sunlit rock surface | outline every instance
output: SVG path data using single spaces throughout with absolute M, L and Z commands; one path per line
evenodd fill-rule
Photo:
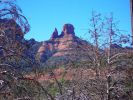
M 82 60 L 79 58 L 82 58 L 83 54 L 82 56 L 83 51 L 79 50 L 78 49 L 78 45 L 79 47 L 79 48 L 90 47 L 90 46 L 86 41 L 82 40 L 76 36 L 75 37 L 74 26 L 71 24 L 65 24 L 63 27 L 61 34 L 59 35 L 57 30 L 55 27 L 55 29 L 50 39 L 51 40 L 45 41 L 44 41 L 38 50 L 37 54 L 39 59 L 40 59 L 41 62 L 48 62 L 49 64 L 51 63 L 52 65 L 56 63 L 65 63 L 63 62 L 67 63 L 71 60 L 74 60 L 75 58 L 75 62 L 77 60 Z M 81 53 L 78 53 L 79 52 Z

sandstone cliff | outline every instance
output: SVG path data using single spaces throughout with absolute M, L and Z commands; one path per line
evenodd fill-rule
M 91 45 L 86 42 L 87 41 L 82 40 L 76 36 L 74 30 L 74 26 L 71 24 L 65 24 L 63 27 L 63 29 L 60 35 L 59 35 L 57 30 L 56 27 L 51 37 L 48 41 L 44 41 L 38 50 L 37 55 L 39 60 L 44 63 L 44 62 L 48 62 L 46 63 L 53 65 L 51 66 L 57 65 L 62 63 L 63 64 L 69 63 L 71 61 L 81 61 L 86 59 L 87 60 L 85 55 L 83 54 L 84 52 L 82 49 L 82 48 L 87 47 L 91 49 Z

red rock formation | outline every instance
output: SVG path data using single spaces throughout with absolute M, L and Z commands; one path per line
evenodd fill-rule
M 84 41 L 75 36 L 74 28 L 72 24 L 65 24 L 63 27 L 63 29 L 61 35 L 58 36 L 58 32 L 56 28 L 52 35 L 50 39 L 50 40 L 44 42 L 41 47 L 40 47 L 38 51 L 39 57 L 42 62 L 45 62 L 48 58 L 53 57 L 63 57 L 67 55 L 72 55 L 70 54 L 74 51 L 72 49 L 73 45 L 76 46 L 81 42 L 82 42 Z
M 71 24 L 65 24 L 63 27 L 62 33 L 61 33 L 60 37 L 62 37 L 69 34 L 74 35 L 75 35 L 74 28 L 75 27 Z
M 58 32 L 56 28 L 55 29 L 50 39 L 52 40 L 56 38 L 58 38 Z

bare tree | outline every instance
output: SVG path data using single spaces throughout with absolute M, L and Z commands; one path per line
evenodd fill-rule
M 34 62 L 29 58 L 24 55 L 24 50 L 25 52 L 26 46 L 20 41 L 22 41 L 24 36 L 29 30 L 29 25 L 27 20 L 25 16 L 22 15 L 22 12 L 20 8 L 15 4 L 15 0 L 0 0 L 0 99 L 3 100 L 34 100 L 39 99 L 37 100 L 42 100 L 41 97 L 49 99 L 54 100 L 54 99 L 51 94 L 49 94 L 47 90 L 37 81 L 35 77 L 34 78 L 26 77 L 23 73 L 21 69 L 22 69 L 22 66 L 26 66 L 26 64 L 30 65 L 31 67 L 35 66 L 39 66 L 39 64 L 35 62 Z
M 89 28 L 89 32 L 91 35 L 91 39 L 93 42 L 94 47 L 93 45 L 94 55 L 94 67 L 96 68 L 96 72 L 97 76 L 99 76 L 100 62 L 100 49 L 99 51 L 100 45 L 99 46 L 100 42 L 100 36 L 103 30 L 103 27 L 104 23 L 103 23 L 101 18 L 101 14 L 97 14 L 96 12 L 92 12 L 92 18 L 90 19 L 91 25 L 90 24 L 91 28 Z
M 126 77 L 124 76 L 123 75 L 124 71 L 122 70 L 121 70 L 125 65 L 121 64 L 123 63 L 127 63 L 129 60 L 129 58 L 128 58 L 130 50 L 128 50 L 124 48 L 121 45 L 119 48 L 119 44 L 127 43 L 129 40 L 128 36 L 121 34 L 121 30 L 119 28 L 118 30 L 117 24 L 114 20 L 112 13 L 109 18 L 106 19 L 106 25 L 105 30 L 106 30 L 104 34 L 108 34 L 104 36 L 108 37 L 107 38 L 106 42 L 107 41 L 104 45 L 106 44 L 106 52 L 108 53 L 105 53 L 106 62 L 106 66 L 108 70 L 108 72 L 106 76 L 107 80 L 107 100 L 112 100 L 114 98 L 120 98 L 125 92 L 126 96 L 127 96 L 127 95 L 124 90 L 125 90 L 124 83 L 120 83 L 121 81 L 125 82 L 122 80 Z M 121 94 L 115 94 L 115 96 L 112 96 L 112 93 L 115 93 L 116 90 L 120 92 L 124 92 Z M 123 87 L 123 88 L 120 87 L 124 86 Z

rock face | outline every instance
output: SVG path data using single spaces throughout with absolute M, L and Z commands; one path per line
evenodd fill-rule
M 58 38 L 58 32 L 56 28 L 55 29 L 50 39 L 52 40 L 56 38 Z
M 50 40 L 43 42 L 39 49 L 38 48 L 37 56 L 40 61 L 44 63 L 44 62 L 53 65 L 51 66 L 63 63 L 67 63 L 71 60 L 77 60 L 77 59 L 80 60 L 79 57 L 80 56 L 77 56 L 78 53 L 76 53 L 80 51 L 76 50 L 78 46 L 81 46 L 81 48 L 84 46 L 89 46 L 87 42 L 83 40 L 82 40 L 76 36 L 75 37 L 74 26 L 71 24 L 65 24 L 63 27 L 62 31 L 60 35 L 58 35 L 58 33 L 57 29 L 55 29 L 50 39 Z M 79 54 L 81 55 L 81 51 Z M 76 59 L 76 56 L 78 57 Z M 83 57 L 80 57 L 81 58 Z
M 74 28 L 75 27 L 71 24 L 66 24 L 63 26 L 63 30 L 60 36 L 61 37 L 62 37 L 69 34 L 74 35 L 75 35 Z

